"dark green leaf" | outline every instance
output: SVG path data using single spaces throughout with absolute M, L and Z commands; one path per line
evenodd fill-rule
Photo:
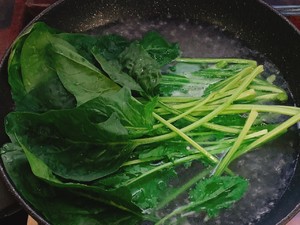
M 76 50 L 76 52 L 86 59 L 91 63 L 95 62 L 95 61 L 92 54 L 91 53 L 91 49 L 96 45 L 97 41 L 97 36 L 83 34 L 75 33 L 60 33 L 55 36 L 66 41 L 73 46 Z
M 46 163 L 56 174 L 67 179 L 82 181 L 87 181 L 94 180 L 116 171 L 127 159 L 134 146 L 128 139 L 128 135 L 127 131 L 121 124 L 114 113 L 108 118 L 94 111 L 90 111 L 77 109 L 71 110 L 50 111 L 44 114 L 22 113 L 12 113 L 7 117 L 6 124 L 6 130 L 12 140 L 16 140 L 27 149 Z M 95 117 L 97 121 L 92 122 Z
M 111 80 L 101 73 L 96 67 L 83 57 L 77 53 L 75 49 L 67 42 L 61 40 L 55 42 L 51 44 L 52 59 L 53 65 L 60 79 L 64 86 L 68 91 L 74 95 L 77 101 L 77 105 L 80 105 L 104 93 L 109 92 L 113 92 L 117 91 L 121 88 Z
M 125 50 L 125 48 L 129 46 L 130 42 L 130 41 L 120 36 L 112 34 L 109 35 L 97 36 L 97 41 L 96 43 L 90 51 L 97 55 L 101 55 L 103 57 L 108 61 L 114 60 L 118 58 L 119 54 Z
M 149 149 L 149 147 L 141 151 L 140 150 L 139 157 L 140 159 L 155 158 L 161 159 L 166 158 L 170 160 L 174 160 L 174 159 L 183 157 L 197 152 L 196 150 L 192 149 L 189 150 L 188 144 L 185 142 L 164 142 L 166 143 L 161 143 L 153 148 Z
M 130 76 L 127 73 L 123 72 L 121 67 L 120 64 L 115 61 L 108 61 L 103 57 L 100 54 L 94 53 L 94 55 L 101 67 L 110 78 L 116 83 L 122 86 L 123 87 L 129 88 L 131 90 L 140 92 L 143 90 L 139 84 Z
M 93 183 L 93 185 L 98 186 L 100 185 L 105 187 L 107 189 L 117 190 L 123 188 L 129 190 L 132 195 L 132 202 L 143 210 L 149 212 L 154 211 L 158 204 L 165 196 L 165 192 L 170 186 L 170 180 L 176 176 L 176 173 L 173 168 L 163 170 L 155 171 L 156 165 L 148 163 L 126 166 L 119 171 L 107 177 L 101 179 Z M 147 177 L 143 175 L 148 174 Z
M 30 33 L 30 34 L 26 39 L 23 44 L 20 58 L 21 64 L 22 79 L 26 91 L 29 92 L 41 83 L 51 78 L 56 76 L 55 71 L 50 67 L 49 62 L 49 57 L 47 49 L 48 45 L 54 41 L 56 41 L 52 34 L 51 30 L 45 24 L 39 23 Z
M 93 56 L 92 51 L 97 54 L 101 55 L 103 57 L 107 60 L 111 60 L 116 59 L 119 54 L 128 46 L 130 42 L 124 38 L 120 36 L 112 34 L 108 35 L 103 35 L 99 36 L 74 33 L 62 33 L 55 35 L 58 37 L 68 42 L 75 48 L 78 53 L 92 63 L 97 63 L 96 62 Z
M 122 70 L 130 75 L 142 88 L 147 95 L 153 96 L 157 94 L 157 87 L 160 81 L 161 75 L 160 70 L 160 66 L 155 59 L 153 59 L 141 45 L 136 42 L 132 42 L 119 56 L 119 62 L 122 66 Z
M 48 45 L 55 40 L 53 34 L 56 32 L 43 23 L 40 22 L 35 24 L 24 33 L 18 39 L 14 44 L 10 57 L 8 68 L 9 77 L 8 77 L 12 92 L 13 98 L 16 104 L 16 109 L 24 111 L 45 111 L 51 109 L 69 108 L 74 106 L 74 97 L 65 90 L 58 78 L 55 71 L 51 69 L 47 52 Z
M 138 224 L 141 218 L 129 212 L 127 212 L 105 204 L 94 199 L 78 195 L 66 185 L 65 188 L 56 187 L 42 181 L 32 174 L 31 169 L 23 152 L 18 146 L 10 144 L 4 146 L 3 151 L 2 158 L 5 168 L 18 191 L 36 210 L 42 214 L 44 218 L 52 224 L 77 225 L 87 224 L 98 225 L 105 225 L 110 224 L 117 225 Z M 124 191 L 122 196 L 126 195 Z M 109 196 L 109 192 L 105 194 Z M 41 173 L 46 173 L 41 171 Z
M 230 207 L 233 203 L 239 200 L 245 193 L 247 191 L 248 183 L 246 180 L 240 177 L 221 176 L 219 177 L 212 177 L 199 182 L 195 187 L 195 188 L 190 191 L 190 201 L 191 201 L 190 205 L 189 210 L 203 211 L 203 210 L 207 212 L 209 216 L 213 217 L 217 215 L 220 210 Z
M 107 117 L 113 113 L 116 113 L 120 119 L 121 122 L 126 128 L 129 133 L 130 137 L 136 137 L 149 132 L 152 128 L 154 121 L 153 115 L 152 115 L 154 108 L 156 105 L 156 100 L 151 101 L 146 104 L 142 104 L 132 97 L 130 91 L 126 88 L 122 88 L 119 92 L 113 93 L 104 94 L 95 98 L 88 102 L 80 106 L 81 109 L 85 109 L 94 110 L 102 114 L 107 116 Z
M 179 56 L 180 52 L 178 44 L 169 43 L 167 40 L 162 37 L 159 33 L 152 31 L 147 33 L 146 33 L 140 42 L 139 42 L 142 46 L 149 54 L 152 58 L 153 58 L 158 62 L 160 66 L 163 66 L 169 63 Z

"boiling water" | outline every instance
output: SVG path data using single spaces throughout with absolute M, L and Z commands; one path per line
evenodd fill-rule
M 287 135 L 272 143 L 265 146 L 257 151 L 248 154 L 242 157 L 231 165 L 233 171 L 249 180 L 250 186 L 246 195 L 230 209 L 223 211 L 219 217 L 209 220 L 205 222 L 205 216 L 200 214 L 192 216 L 183 224 L 232 225 L 248 225 L 255 224 L 262 217 L 271 210 L 276 202 L 284 192 L 292 176 L 296 161 L 295 158 L 296 154 L 294 149 L 295 141 L 294 134 Z M 216 58 L 227 57 L 233 57 L 253 59 L 264 65 L 265 69 L 268 73 L 277 75 L 278 82 L 284 89 L 288 88 L 286 82 L 280 77 L 280 73 L 273 64 L 260 54 L 246 47 L 236 38 L 214 26 L 202 24 L 192 24 L 187 21 L 181 22 L 171 21 L 149 21 L 145 22 L 141 20 L 128 20 L 110 24 L 105 27 L 101 26 L 90 31 L 93 34 L 101 34 L 115 33 L 126 37 L 130 39 L 135 38 L 140 38 L 146 31 L 155 30 L 172 42 L 178 42 L 182 51 L 182 57 L 212 57 Z

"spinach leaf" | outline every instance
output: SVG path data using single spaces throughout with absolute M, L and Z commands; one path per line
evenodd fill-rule
M 77 101 L 77 105 L 80 105 L 106 92 L 114 92 L 119 90 L 120 88 L 118 85 L 101 73 L 97 68 L 86 59 L 77 53 L 75 49 L 65 41 L 61 40 L 52 43 L 50 52 L 53 65 L 61 81 L 67 90 L 74 95 Z
M 13 182 L 16 188 L 25 199 L 32 205 L 40 211 L 45 219 L 53 224 L 61 224 L 62 220 L 64 225 L 77 225 L 86 224 L 101 225 L 112 224 L 116 225 L 137 224 L 141 219 L 140 217 L 129 212 L 110 206 L 91 198 L 79 195 L 78 195 L 66 185 L 64 188 L 52 185 L 40 179 L 32 173 L 31 168 L 24 153 L 20 147 L 12 144 L 3 146 L 1 155 L 4 163 L 5 168 Z M 45 174 L 42 167 L 38 167 L 39 171 Z M 124 191 L 122 196 L 126 195 Z
M 154 212 L 158 204 L 165 196 L 165 191 L 171 188 L 169 184 L 171 179 L 172 179 L 178 175 L 173 168 L 152 172 L 157 166 L 153 164 L 149 163 L 143 163 L 135 165 L 126 166 L 121 169 L 115 173 L 103 178 L 93 182 L 92 185 L 97 186 L 102 186 L 108 190 L 117 190 L 123 188 L 129 190 L 132 196 L 132 200 L 131 201 L 144 211 L 148 213 Z M 147 173 L 150 175 L 142 177 L 142 176 Z
M 158 62 L 160 66 L 163 66 L 169 63 L 179 56 L 180 52 L 178 43 L 172 44 L 174 43 L 170 43 L 165 39 L 158 33 L 154 31 L 149 31 L 151 32 L 146 33 L 143 37 L 139 42 L 142 47 L 148 52 L 148 54 Z
M 16 106 L 16 110 L 27 111 L 32 111 L 43 112 L 52 109 L 70 108 L 74 106 L 74 97 L 69 93 L 68 93 L 59 80 L 55 71 L 50 67 L 49 58 L 47 50 L 49 44 L 57 39 L 53 36 L 55 31 L 43 23 L 40 22 L 35 24 L 16 41 L 12 49 L 8 66 L 9 82 L 12 89 L 12 93 Z
M 22 150 L 23 150 L 31 167 L 33 174 L 37 177 L 56 187 L 61 188 L 66 188 L 73 192 L 76 195 L 95 200 L 107 205 L 108 206 L 112 206 L 130 212 L 136 212 L 137 216 L 141 210 L 131 202 L 131 193 L 125 188 L 119 188 L 115 190 L 107 190 L 98 185 L 96 186 L 92 184 L 88 185 L 82 183 L 74 182 L 70 182 L 70 180 L 62 180 L 57 176 L 53 172 L 45 163 L 29 151 L 26 147 L 22 146 Z
M 114 93 L 110 93 L 104 94 L 95 98 L 84 104 L 79 107 L 81 109 L 90 109 L 99 112 L 104 115 L 108 116 L 114 113 L 117 114 L 121 122 L 126 128 L 131 138 L 140 136 L 150 131 L 154 123 L 154 119 L 152 113 L 153 112 L 157 102 L 155 98 L 144 105 L 131 96 L 131 92 L 126 88 L 122 88 L 119 92 Z
M 78 53 L 92 63 L 96 63 L 96 62 L 93 56 L 92 51 L 97 54 L 101 55 L 103 57 L 107 60 L 111 60 L 116 59 L 119 54 L 128 46 L 130 42 L 125 38 L 118 35 L 113 34 L 105 35 L 91 35 L 72 33 L 60 33 L 56 35 L 56 36 L 68 42 L 75 48 Z
M 76 107 L 76 100 L 74 96 L 65 89 L 58 76 L 54 76 L 45 81 L 41 83 L 26 95 L 17 105 L 17 111 L 22 111 L 45 112 L 49 110 L 68 109 Z
M 132 194 L 132 202 L 138 206 L 144 211 L 155 214 L 158 205 L 165 197 L 166 191 L 170 191 L 172 187 L 169 182 L 177 176 L 174 168 L 171 168 L 153 173 L 147 177 L 138 180 L 128 185 L 128 187 Z M 137 168 L 140 173 L 142 172 L 141 168 Z
M 37 26 L 35 23 L 33 26 L 28 29 L 26 33 L 23 34 L 13 43 L 8 63 L 8 81 L 11 88 L 12 96 L 13 100 L 17 106 L 22 100 L 27 93 L 24 86 L 22 79 L 21 64 L 21 55 L 22 47 L 28 35 L 35 26 Z
M 97 36 L 97 41 L 94 46 L 89 50 L 95 55 L 100 55 L 105 59 L 108 61 L 114 60 L 118 58 L 119 54 L 125 50 L 129 45 L 132 42 L 119 35 L 111 34 L 110 34 L 108 35 Z
M 187 212 L 191 212 L 193 211 L 197 212 L 204 211 L 211 217 L 216 216 L 219 212 L 222 209 L 230 207 L 233 203 L 239 200 L 244 194 L 248 186 L 248 182 L 244 179 L 240 177 L 234 176 L 212 176 L 214 177 L 207 178 L 198 182 L 194 188 L 189 192 L 189 196 L 190 202 L 177 208 L 170 213 L 166 215 L 154 225 L 166 224 L 165 222 L 172 218 Z
M 161 159 L 166 158 L 170 160 L 173 160 L 177 158 L 181 158 L 188 155 L 198 153 L 195 149 L 189 148 L 187 143 L 183 142 L 165 142 L 167 143 L 162 143 L 153 147 L 149 149 L 149 146 L 143 149 L 139 149 L 138 154 L 138 158 L 141 159 L 154 158 Z M 176 151 L 173 150 L 176 149 Z
M 20 58 L 21 64 L 22 78 L 25 89 L 28 92 L 33 89 L 41 83 L 51 78 L 56 76 L 55 70 L 54 72 L 49 65 L 49 58 L 47 50 L 47 46 L 54 41 L 53 33 L 51 29 L 46 26 L 42 23 L 40 23 L 32 30 L 30 34 L 26 39 L 23 44 Z
M 245 179 L 240 177 L 222 176 L 219 177 L 216 176 L 209 178 L 199 182 L 195 187 L 195 188 L 190 191 L 190 198 L 191 202 L 189 207 L 189 210 L 201 211 L 204 210 L 208 213 L 208 215 L 212 217 L 217 215 L 221 209 L 227 208 L 231 206 L 235 202 L 239 200 L 244 194 L 248 187 L 248 183 Z
M 160 70 L 160 66 L 155 59 L 153 59 L 141 45 L 136 42 L 132 42 L 119 56 L 118 61 L 122 66 L 122 70 L 130 75 L 141 87 L 147 95 L 152 96 L 157 95 L 157 87 L 160 81 L 161 75 Z
M 95 61 L 91 52 L 92 47 L 97 43 L 97 36 L 88 35 L 84 34 L 74 33 L 59 33 L 55 36 L 67 42 L 75 49 L 77 53 L 93 64 L 95 63 Z
M 101 67 L 110 78 L 111 79 L 116 83 L 122 86 L 122 87 L 126 87 L 130 89 L 131 90 L 140 92 L 143 90 L 139 84 L 130 76 L 126 73 L 122 71 L 122 67 L 121 66 L 118 62 L 114 61 L 108 61 L 103 57 L 99 54 L 93 52 L 94 56 L 100 65 Z
M 124 87 L 127 87 L 132 90 L 142 92 L 142 88 L 145 93 L 152 96 L 155 95 L 154 89 L 159 81 L 160 75 L 159 68 L 169 63 L 179 55 L 178 44 L 171 44 L 156 32 L 148 32 L 141 40 L 133 42 L 129 46 L 129 43 L 124 41 L 117 36 L 103 36 L 106 37 L 111 37 L 111 39 L 107 38 L 110 42 L 100 41 L 104 38 L 100 39 L 98 43 L 106 44 L 106 48 L 97 44 L 92 50 L 95 57 L 101 67 L 108 75 L 112 80 Z M 107 52 L 113 52 L 113 54 L 107 54 Z M 119 51 L 123 48 L 123 51 Z M 122 63 L 126 62 L 125 65 Z
M 133 143 L 129 140 L 127 131 L 120 123 L 115 113 L 108 117 L 103 116 L 96 112 L 77 109 L 69 110 L 50 111 L 44 114 L 24 113 L 10 113 L 6 119 L 6 130 L 11 139 L 18 142 L 48 165 L 54 173 L 66 179 L 81 181 L 89 181 L 97 179 L 116 171 L 128 158 L 130 153 L 135 147 Z M 91 123 L 91 117 L 93 122 L 96 118 L 97 121 Z
M 6 129 L 12 140 L 17 136 L 18 141 L 43 161 L 58 175 L 67 179 L 82 181 L 90 181 L 107 175 L 117 170 L 127 159 L 130 153 L 136 146 L 130 141 L 133 137 L 140 136 L 152 129 L 153 119 L 152 113 L 156 103 L 155 101 L 149 103 L 144 106 L 132 97 L 127 89 L 122 89 L 118 92 L 113 94 L 105 94 L 82 105 L 81 107 L 67 110 L 50 111 L 42 114 L 28 113 L 12 113 L 7 116 L 7 124 Z

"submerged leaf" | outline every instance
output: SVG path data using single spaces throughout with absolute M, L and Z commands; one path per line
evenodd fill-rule
M 245 193 L 248 186 L 248 182 L 244 179 L 240 177 L 222 176 L 218 177 L 212 177 L 199 182 L 195 187 L 195 188 L 190 191 L 190 199 L 191 201 L 189 209 L 197 211 L 207 211 L 208 215 L 212 217 L 217 215 L 221 209 L 227 208 L 231 206 L 235 202 L 239 200 Z
M 176 177 L 177 174 L 173 168 L 152 172 L 157 166 L 150 163 L 141 164 L 126 166 L 117 172 L 94 182 L 92 185 L 98 186 L 102 186 L 108 190 L 117 190 L 121 188 L 124 188 L 131 192 L 132 197 L 131 201 L 144 211 L 147 211 L 147 213 L 154 212 L 158 204 L 165 196 L 165 191 L 170 188 L 169 183 L 172 178 Z M 144 175 L 149 173 L 148 177 Z

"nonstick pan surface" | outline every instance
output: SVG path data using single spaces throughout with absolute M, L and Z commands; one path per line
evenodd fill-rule
M 235 57 L 252 58 L 263 64 L 269 70 L 282 76 L 282 85 L 289 90 L 296 106 L 300 106 L 300 34 L 282 17 L 261 1 L 220 0 L 204 0 L 198 1 L 194 0 L 180 1 L 173 0 L 159 1 L 151 0 L 147 1 L 125 0 L 106 1 L 92 0 L 67 0 L 59 1 L 41 14 L 34 21 L 43 21 L 56 28 L 68 32 L 80 32 L 92 34 L 109 33 L 117 33 L 130 38 L 139 37 L 148 30 L 157 30 L 170 40 L 179 42 L 185 56 L 194 57 Z M 300 210 L 299 204 L 300 200 L 300 170 L 297 160 L 299 153 L 299 147 L 297 142 L 298 136 L 290 147 L 284 142 L 276 143 L 281 147 L 281 151 L 268 151 L 250 154 L 243 159 L 251 165 L 251 178 L 259 189 L 267 184 L 258 180 L 266 181 L 269 187 L 260 193 L 254 194 L 245 199 L 249 207 L 241 214 L 245 219 L 241 220 L 239 215 L 232 217 L 230 222 L 223 224 L 248 224 L 265 225 L 284 224 Z M 3 118 L 13 107 L 7 80 L 8 53 L 1 64 L 0 77 L 1 93 L 0 97 L 1 107 L 1 145 L 8 141 L 4 133 Z M 18 193 L 1 164 L 1 171 L 11 190 L 27 210 L 42 224 L 47 224 L 46 220 L 24 199 Z M 274 164 L 281 165 L 274 173 Z M 240 169 L 239 163 L 235 163 L 236 169 Z M 223 221 L 228 217 L 224 214 Z M 264 160 L 257 160 L 258 156 Z M 234 211 L 227 214 L 235 214 Z

